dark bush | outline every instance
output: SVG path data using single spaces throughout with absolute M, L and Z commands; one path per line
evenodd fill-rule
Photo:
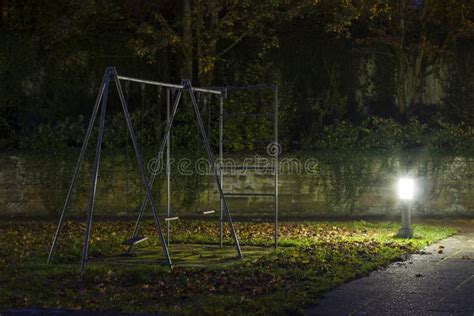
M 464 124 L 455 124 L 444 122 L 439 122 L 435 125 L 431 126 L 414 119 L 405 124 L 401 124 L 390 118 L 371 117 L 357 126 L 344 121 L 324 128 L 321 138 L 313 143 L 312 149 L 323 150 L 398 150 L 410 149 L 423 147 L 441 152 L 460 154 L 466 154 L 472 152 L 474 148 L 474 132 L 472 127 Z

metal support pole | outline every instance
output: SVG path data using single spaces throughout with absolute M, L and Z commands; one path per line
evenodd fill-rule
M 405 201 L 402 206 L 401 215 L 401 220 L 402 226 L 399 230 L 397 234 L 398 237 L 403 238 L 412 238 L 413 236 L 413 229 L 411 226 L 411 216 L 412 202 L 410 201 Z
M 131 120 L 126 102 L 123 93 L 116 69 L 114 67 L 113 70 L 114 79 L 118 92 L 120 101 L 122 106 L 130 136 L 133 144 L 136 156 L 137 161 L 144 186 L 146 190 L 147 197 L 150 202 L 155 224 L 158 235 L 162 244 L 164 254 L 167 261 L 170 266 L 172 265 L 171 259 L 169 255 L 167 243 L 163 235 L 161 228 L 160 223 L 157 212 L 157 205 L 152 193 L 150 184 L 147 178 L 146 172 L 142 156 L 137 142 L 136 137 Z
M 278 244 L 278 216 L 279 211 L 278 196 L 279 192 L 278 188 L 279 180 L 279 156 L 280 152 L 279 151 L 280 147 L 278 141 L 278 106 L 279 108 L 278 99 L 278 86 L 275 86 L 274 91 L 274 141 L 277 146 L 276 155 L 275 153 L 274 162 L 274 209 L 275 213 L 274 234 L 274 247 L 277 248 Z
M 224 208 L 226 212 L 231 229 L 232 234 L 239 258 L 243 258 L 237 235 L 235 229 L 225 198 L 219 176 L 217 172 L 216 167 L 215 160 L 212 153 L 207 135 L 206 134 L 204 126 L 197 102 L 194 94 L 192 88 L 190 81 L 186 80 L 184 83 L 185 89 L 187 89 L 189 92 L 198 123 L 199 128 L 208 154 L 208 158 L 210 162 L 212 169 L 220 195 L 224 205 Z
M 74 173 L 67 193 L 59 221 L 55 234 L 50 250 L 48 257 L 47 263 L 49 264 L 53 257 L 56 250 L 59 237 L 61 231 L 64 223 L 66 211 L 68 209 L 72 193 L 79 174 L 80 167 L 85 154 L 92 131 L 102 97 L 104 93 L 105 87 L 105 83 L 107 76 L 107 72 L 105 72 L 99 89 L 99 93 L 96 100 L 86 133 L 76 165 Z
M 126 206 L 128 212 L 129 206 L 129 201 L 130 193 L 129 186 L 130 188 L 129 165 L 129 139 L 127 136 L 126 141 L 126 169 L 127 173 L 126 182 Z M 130 82 L 126 80 L 125 87 L 125 97 L 127 104 L 129 103 L 130 89 Z
M 139 129 L 143 132 L 144 128 L 144 123 L 145 103 L 145 98 L 146 88 L 145 83 L 141 83 L 140 92 L 141 97 L 141 101 L 140 116 L 139 115 L 140 120 L 140 124 Z M 143 145 L 145 138 L 144 134 L 142 134 L 141 139 L 140 139 Z
M 89 200 L 89 204 L 86 227 L 85 237 L 83 246 L 83 250 L 81 264 L 81 272 L 84 273 L 88 259 L 89 243 L 92 221 L 94 206 L 97 183 L 98 173 L 100 162 L 101 152 L 104 130 L 106 109 L 107 103 L 108 94 L 110 78 L 110 70 L 108 67 L 106 70 L 107 79 L 105 81 L 104 94 L 102 100 L 101 107 L 101 111 L 98 136 L 97 141 L 96 147 L 95 158 L 91 182 L 91 187 Z
M 220 164 L 219 166 L 220 170 L 219 175 L 220 173 L 221 184 L 223 187 L 223 170 L 224 166 L 223 161 L 223 99 L 222 94 L 219 98 L 219 152 Z M 221 195 L 220 198 L 220 209 L 219 232 L 219 240 L 220 248 L 224 247 L 223 246 L 223 200 Z
M 167 138 L 169 138 L 171 129 L 180 99 L 182 94 L 182 90 L 180 89 L 174 99 L 174 103 L 172 109 L 170 121 L 165 132 L 163 139 L 160 145 L 160 148 L 156 157 L 157 164 L 159 163 L 163 157 L 163 153 Z M 148 197 L 146 194 L 140 208 L 139 215 L 138 215 L 132 235 L 132 239 L 137 236 L 140 225 L 141 220 L 144 214 L 145 208 L 148 202 Z M 152 187 L 156 178 L 158 173 L 153 173 L 151 179 L 150 183 L 150 187 Z M 131 250 L 134 245 L 130 245 L 128 251 L 129 254 Z
M 170 154 L 170 134 L 167 135 L 166 142 L 166 166 L 167 188 L 167 216 L 169 217 L 171 214 L 171 177 Z M 168 87 L 166 95 L 166 107 L 167 119 L 166 121 L 168 126 L 170 122 L 170 91 Z M 167 241 L 169 247 L 170 237 L 170 223 L 171 222 L 167 221 Z

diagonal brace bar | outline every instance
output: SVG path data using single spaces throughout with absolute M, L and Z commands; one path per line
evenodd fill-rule
M 216 182 L 220 195 L 222 203 L 228 219 L 230 225 L 235 247 L 236 247 L 239 259 L 243 257 L 233 222 L 223 191 L 219 176 L 217 172 L 215 160 L 212 153 L 209 142 L 200 113 L 196 98 L 193 92 L 191 84 L 189 80 L 185 80 L 185 87 L 189 92 L 194 110 L 198 123 L 199 128 L 207 151 L 209 161 L 212 167 L 212 172 Z

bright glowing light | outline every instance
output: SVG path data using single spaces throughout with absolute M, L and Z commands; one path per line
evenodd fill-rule
M 415 183 L 414 179 L 406 177 L 404 177 L 399 179 L 398 184 L 398 190 L 399 198 L 402 200 L 412 200 L 414 197 L 416 188 L 415 187 Z

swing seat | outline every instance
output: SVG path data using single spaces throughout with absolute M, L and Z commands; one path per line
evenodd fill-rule
M 211 214 L 215 213 L 215 210 L 209 210 L 207 211 L 203 211 L 202 214 L 205 215 Z
M 122 242 L 122 245 L 127 245 L 129 246 L 138 244 L 148 239 L 148 237 L 140 236 L 135 236 L 137 237 L 133 237 Z
M 180 218 L 177 216 L 173 217 L 165 217 L 164 220 L 166 222 L 177 220 Z

